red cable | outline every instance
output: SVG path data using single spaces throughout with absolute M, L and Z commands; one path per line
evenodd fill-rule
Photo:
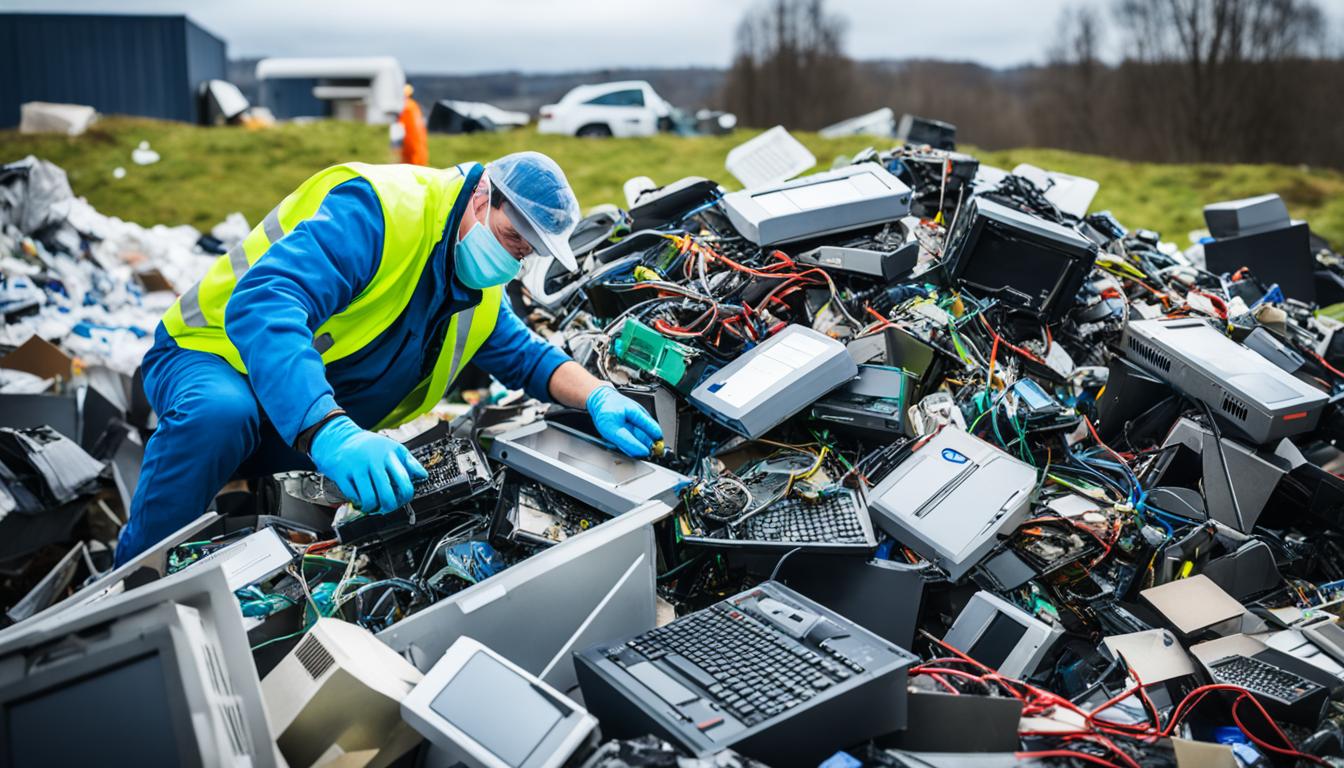
M 1002 338 L 989 324 L 983 314 L 978 316 L 984 326 L 995 339 L 996 341 L 1000 341 L 1011 350 L 1026 358 L 1038 363 L 1045 365 L 1045 361 L 1040 357 L 1029 351 L 1015 345 Z
M 1313 357 L 1324 367 L 1329 371 L 1338 377 L 1344 379 L 1344 373 L 1334 367 L 1325 360 L 1325 358 L 1313 350 L 1308 350 Z
M 1016 752 L 1015 757 L 1021 759 L 1058 757 L 1082 760 L 1111 768 L 1121 768 L 1117 764 L 1099 757 L 1079 752 L 1068 750 L 1039 750 L 1024 752 Z

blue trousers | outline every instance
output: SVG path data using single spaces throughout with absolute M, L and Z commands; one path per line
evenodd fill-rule
M 218 356 L 178 347 L 170 341 L 156 344 L 144 358 L 142 369 L 146 397 L 158 416 L 158 427 L 147 443 L 129 520 L 121 531 L 116 552 L 116 565 L 122 564 L 201 515 L 217 492 L 235 475 L 250 477 L 300 469 L 313 470 L 311 461 L 285 443 L 267 420 L 247 378 Z

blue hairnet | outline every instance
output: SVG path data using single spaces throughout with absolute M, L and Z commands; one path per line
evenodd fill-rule
M 507 155 L 487 165 L 490 182 L 502 192 L 506 200 L 524 221 L 513 220 L 514 225 L 540 255 L 556 257 L 568 270 L 576 270 L 576 262 L 568 241 L 580 218 L 577 199 L 561 168 L 549 156 L 533 151 L 526 151 Z

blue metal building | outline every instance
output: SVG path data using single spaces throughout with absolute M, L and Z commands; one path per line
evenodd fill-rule
M 205 80 L 226 78 L 226 42 L 183 16 L 0 13 L 0 127 L 14 127 L 19 121 L 21 104 L 30 100 L 90 105 L 103 114 L 123 114 L 193 122 L 198 118 L 197 88 Z

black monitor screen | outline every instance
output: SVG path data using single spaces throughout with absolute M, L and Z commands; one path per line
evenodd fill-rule
M 510 766 L 521 765 L 563 717 L 569 715 L 525 678 L 520 676 L 487 654 L 478 652 L 471 657 L 429 705 L 432 710 Z
M 1008 657 L 1026 632 L 1026 627 L 1003 613 L 996 611 L 989 625 L 975 641 L 970 649 L 966 652 L 970 657 L 991 668 L 998 669 Z
M 1206 244 L 1204 249 L 1208 270 L 1217 274 L 1231 273 L 1248 266 L 1256 278 L 1265 285 L 1277 283 L 1287 297 L 1307 302 L 1315 302 L 1315 259 L 1311 251 L 1309 228 L 1304 223 L 1271 231 L 1214 241 Z
M 986 292 L 993 292 L 1008 287 L 1027 298 L 1002 296 L 1002 301 L 1036 311 L 1044 310 L 1046 303 L 1069 270 L 1073 260 L 1068 253 L 1015 237 L 991 225 L 981 230 L 979 237 L 967 246 L 970 250 L 959 255 L 959 278 L 963 282 Z
M 160 654 L 152 653 L 98 671 L 94 674 L 3 704 L 4 738 L 0 739 L 10 766 L 175 766 L 181 764 L 174 724 L 191 713 L 170 711 L 166 694 L 165 671 Z

